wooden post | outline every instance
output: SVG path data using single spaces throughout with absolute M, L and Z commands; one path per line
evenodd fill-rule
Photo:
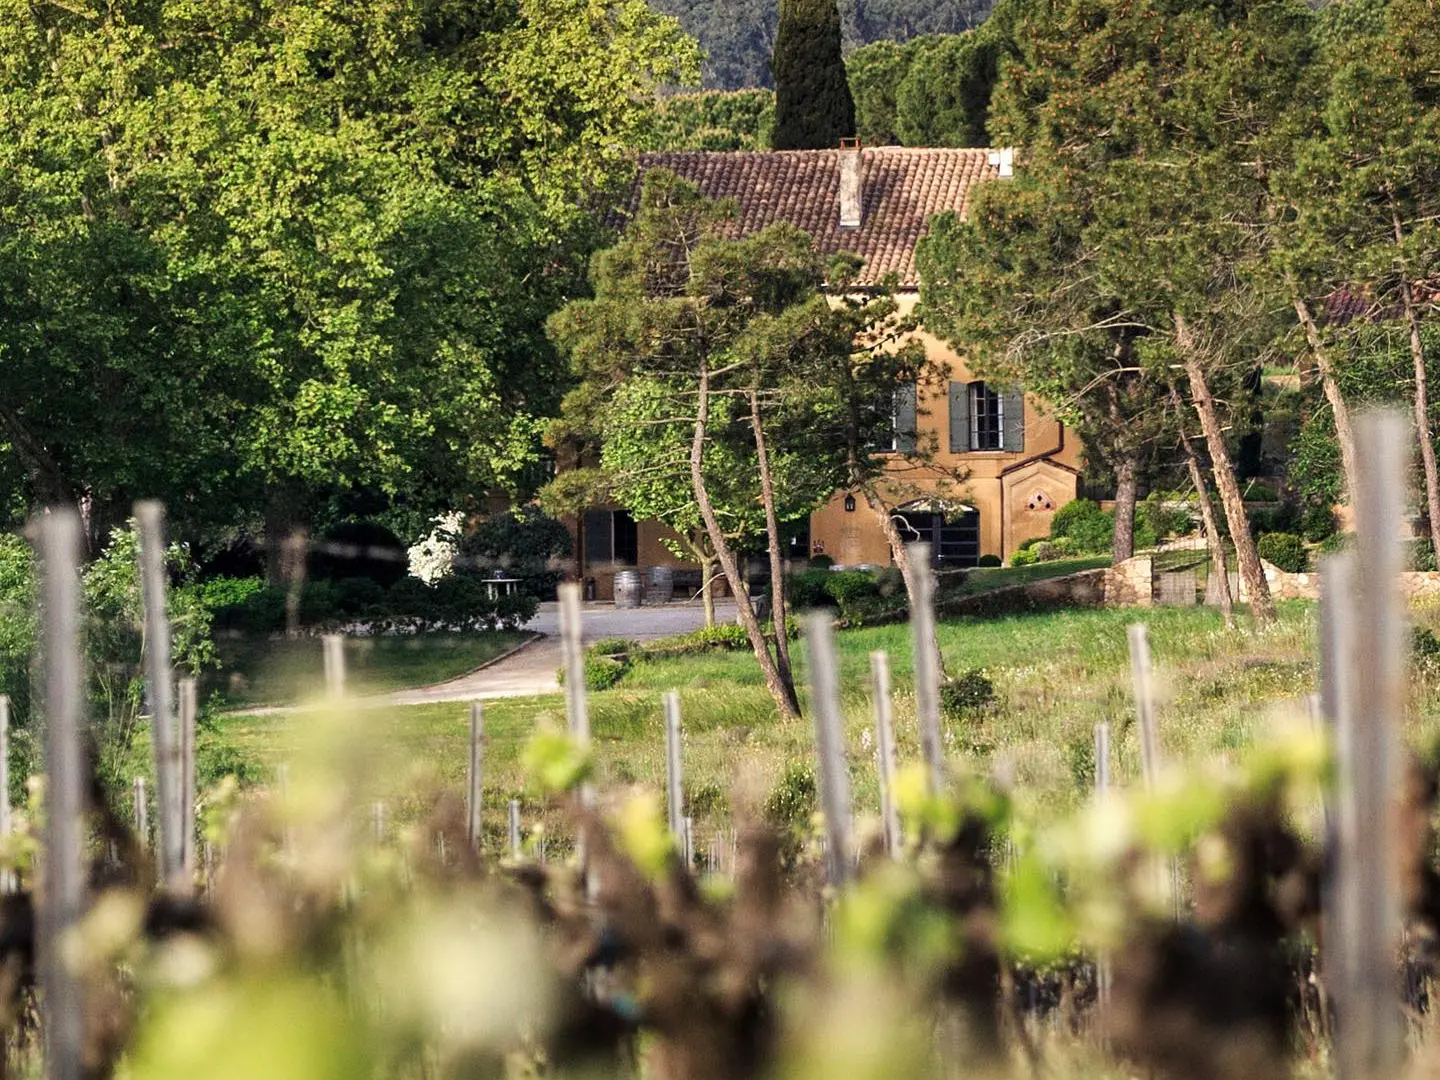
M 385 803 L 376 800 L 372 805 L 372 833 L 373 839 L 377 846 L 383 844 L 386 836 L 386 812 Z
M 580 585 L 576 583 L 563 583 L 559 587 L 562 659 L 565 676 L 565 697 L 569 733 L 582 743 L 589 743 L 590 730 L 585 687 Z
M 40 979 L 42 989 L 45 1067 L 48 1080 L 80 1080 L 83 1074 L 85 1002 L 83 988 L 74 966 L 64 960 L 62 943 L 83 915 L 85 883 L 83 822 L 86 786 L 82 733 L 84 692 L 80 640 L 79 568 L 82 528 L 76 510 L 56 507 L 38 521 L 38 535 L 42 566 L 42 661 L 44 666 L 47 792 L 44 857 L 44 883 L 38 911 Z
M 1108 794 L 1110 787 L 1110 733 L 1109 724 L 1103 722 L 1095 726 L 1095 790 L 1097 798 L 1103 800 Z M 1100 954 L 1096 961 L 1096 976 L 1098 1003 L 1101 1010 L 1109 1008 L 1113 980 L 1109 955 Z
M 829 882 L 837 888 L 847 883 L 850 872 L 850 839 L 851 801 L 848 775 L 845 765 L 837 664 L 834 646 L 832 617 L 827 611 L 817 611 L 805 616 L 805 626 L 812 686 L 812 711 L 815 717 L 821 807 L 824 814 L 827 842 L 827 862 Z
M 944 785 L 944 750 L 940 722 L 940 693 L 930 544 L 917 543 L 908 546 L 907 553 L 916 595 L 915 609 L 910 614 L 914 654 L 914 674 L 918 724 L 922 750 L 929 769 L 932 793 L 939 795 Z
M 1147 789 L 1152 790 L 1157 786 L 1162 763 L 1154 701 L 1152 659 L 1148 639 L 1148 630 L 1144 623 L 1135 623 L 1128 628 L 1128 638 L 1137 716 L 1139 726 L 1143 781 Z M 1172 856 L 1169 861 L 1168 875 L 1170 896 L 1177 922 L 1180 916 L 1181 904 L 1178 859 Z M 1161 879 L 1163 892 L 1164 870 L 1160 869 Z
M 133 781 L 134 826 L 138 840 L 142 850 L 148 850 L 150 845 L 149 834 L 149 823 L 148 800 L 146 788 L 146 779 L 142 776 L 136 776 Z
M 13 830 L 12 809 L 9 792 L 9 724 L 10 700 L 7 695 L 0 695 L 0 837 L 8 837 Z M 8 868 L 0 872 L 0 893 L 7 894 L 15 892 L 17 887 L 16 874 Z
M 517 861 L 522 858 L 521 808 L 519 799 L 513 798 L 509 800 L 509 842 L 511 857 Z
M 1345 954 L 1330 988 L 1336 1007 L 1335 1051 L 1337 1080 L 1381 1080 L 1398 1074 L 1403 1056 L 1403 1035 L 1395 957 L 1400 940 L 1401 913 L 1394 825 L 1399 784 L 1398 745 L 1406 692 L 1407 628 L 1397 582 L 1403 566 L 1399 536 L 1403 521 L 1408 426 L 1398 413 L 1368 412 L 1356 424 L 1359 481 L 1355 497 L 1357 535 L 1353 588 L 1334 592 L 1336 622 L 1333 626 L 1342 750 L 1339 789 L 1340 845 L 1335 865 L 1338 932 Z
M 483 777 L 484 711 L 482 703 L 476 702 L 470 706 L 470 731 L 467 800 L 467 837 L 473 851 L 480 852 L 482 839 Z
M 671 834 L 677 841 L 681 840 L 684 814 L 681 706 L 678 691 L 666 692 L 663 699 L 666 742 L 666 767 L 667 823 Z
M 894 734 L 889 660 L 886 651 L 875 651 L 870 654 L 873 705 L 876 739 L 877 769 L 883 832 L 886 849 L 893 858 L 900 858 L 903 850 L 903 841 L 897 807 L 894 802 L 894 778 L 897 765 L 897 753 Z
M 180 886 L 187 891 L 192 887 L 196 866 L 196 761 L 195 746 L 197 711 L 197 681 L 193 678 L 186 678 L 178 681 L 179 699 L 179 749 L 180 755 L 179 776 L 182 801 L 181 810 L 181 826 L 183 839 Z
M 324 673 L 327 695 L 332 698 L 342 698 L 345 692 L 346 677 L 344 647 L 345 637 L 339 634 L 328 634 L 323 636 L 323 653 Z
M 178 773 L 179 753 L 173 679 L 165 561 L 165 510 L 159 502 L 149 501 L 136 504 L 135 511 L 140 537 L 141 588 L 144 613 L 145 667 L 152 729 L 158 824 L 158 880 L 167 884 L 179 877 L 185 856 L 181 809 L 183 794 Z
M 693 818 L 686 815 L 683 819 L 682 832 L 683 842 L 684 860 L 687 871 L 693 871 L 695 854 L 693 828 Z

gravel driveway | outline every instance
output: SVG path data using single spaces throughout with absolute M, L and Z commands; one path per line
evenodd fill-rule
M 386 700 L 393 704 L 410 705 L 469 701 L 560 693 L 556 675 L 561 662 L 558 604 L 542 604 L 538 613 L 524 629 L 544 635 L 491 665 L 447 682 L 392 694 Z M 671 604 L 659 607 L 619 610 L 608 604 L 585 605 L 582 618 L 584 637 L 588 642 L 609 636 L 646 640 L 688 632 L 704 626 L 704 612 L 700 604 Z M 733 601 L 716 602 L 717 622 L 734 622 L 737 613 Z

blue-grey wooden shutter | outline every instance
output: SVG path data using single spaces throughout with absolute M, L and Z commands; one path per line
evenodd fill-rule
M 899 453 L 914 453 L 917 445 L 917 403 L 916 386 L 914 382 L 902 382 L 895 389 L 894 407 L 895 427 L 895 448 Z
M 1025 437 L 1024 392 L 1018 389 L 1004 392 L 1002 399 L 1003 420 L 1002 449 L 1008 452 L 1023 452 Z
M 949 418 L 949 448 L 952 453 L 965 453 L 971 450 L 971 396 L 969 383 L 951 381 L 949 385 L 948 394 Z

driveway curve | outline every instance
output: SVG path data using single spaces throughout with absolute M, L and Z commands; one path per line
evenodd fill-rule
M 524 629 L 542 635 L 479 670 L 441 683 L 390 694 L 383 700 L 394 705 L 415 705 L 486 700 L 560 693 L 557 673 L 561 663 L 558 604 L 545 603 Z M 705 626 L 702 606 L 688 603 L 620 610 L 608 604 L 586 604 L 582 614 L 583 634 L 586 642 L 612 636 L 644 641 L 689 632 Z M 734 602 L 718 602 L 716 608 L 717 622 L 733 622 L 737 616 Z

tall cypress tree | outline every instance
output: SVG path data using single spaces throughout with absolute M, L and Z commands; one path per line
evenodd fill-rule
M 842 138 L 856 135 L 855 109 L 841 50 L 841 22 L 836 0 L 781 0 L 780 17 L 772 66 L 776 85 L 776 108 L 772 144 L 777 150 L 834 148 Z

